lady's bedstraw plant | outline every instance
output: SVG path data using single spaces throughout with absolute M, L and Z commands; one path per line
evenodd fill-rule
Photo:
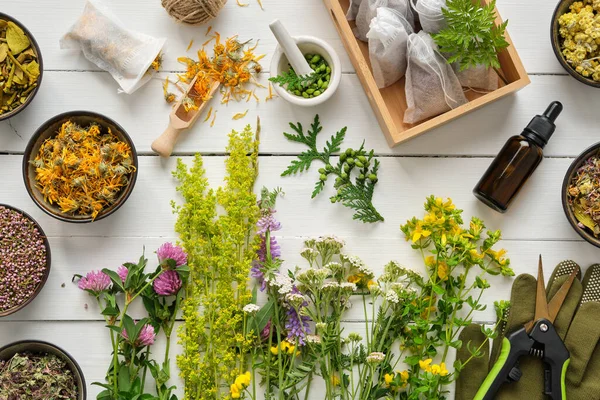
M 106 374 L 106 383 L 93 383 L 105 389 L 97 396 L 97 400 L 178 400 L 173 393 L 175 386 L 169 386 L 170 374 L 170 366 L 169 353 L 171 336 L 183 294 L 182 288 L 188 277 L 187 257 L 182 249 L 169 243 L 165 243 L 157 251 L 159 266 L 151 273 L 144 272 L 148 261 L 143 255 L 137 264 L 125 263 L 115 271 L 107 269 L 100 271 L 93 271 L 84 276 L 76 275 L 79 288 L 86 291 L 96 299 L 109 330 L 113 350 L 112 361 Z M 151 347 L 161 330 L 165 333 L 167 343 L 164 357 L 161 364 L 151 357 Z M 128 313 L 129 308 L 136 299 L 141 299 L 149 315 L 137 322 Z M 144 392 L 148 370 L 155 381 L 156 395 Z
M 201 156 L 197 154 L 190 169 L 180 159 L 173 174 L 180 184 L 177 189 L 185 201 L 181 206 L 172 205 L 178 216 L 176 230 L 187 253 L 190 271 L 189 282 L 184 286 L 186 297 L 182 305 L 184 322 L 179 333 L 183 352 L 177 359 L 185 385 L 185 400 L 230 398 L 229 386 L 240 374 L 246 383 L 247 354 L 252 343 L 244 337 L 244 318 L 243 307 L 251 301 L 251 293 L 247 287 L 251 266 L 256 257 L 257 245 L 253 238 L 259 211 L 253 189 L 258 172 L 257 163 L 258 145 L 251 127 L 247 126 L 241 133 L 233 131 L 230 135 L 227 150 L 230 155 L 226 162 L 225 186 L 215 190 L 209 188 Z
M 473 312 L 485 310 L 485 305 L 481 303 L 482 294 L 490 286 L 486 279 L 488 275 L 514 276 L 508 259 L 504 257 L 506 251 L 493 249 L 501 237 L 500 231 L 484 233 L 485 224 L 474 216 L 467 227 L 463 227 L 462 210 L 456 209 L 452 201 L 430 196 L 425 203 L 426 216 L 422 219 L 413 218 L 400 228 L 414 248 L 422 254 L 428 276 L 421 282 L 416 282 L 419 294 L 411 303 L 409 312 L 415 319 L 401 335 L 401 347 L 413 354 L 404 360 L 410 367 L 408 373 L 407 386 L 399 398 L 414 399 L 444 399 L 448 386 L 465 364 L 455 363 L 455 373 L 447 370 L 446 361 L 450 349 L 463 346 L 458 337 L 460 330 L 471 323 Z M 494 329 L 484 331 L 489 338 L 494 336 Z M 479 355 L 481 349 L 470 349 L 474 357 Z M 505 314 L 503 310 L 498 310 L 501 317 Z M 433 362 L 437 357 L 439 364 Z

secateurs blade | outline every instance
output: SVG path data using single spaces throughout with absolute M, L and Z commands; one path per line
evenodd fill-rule
M 519 368 L 519 359 L 524 356 L 529 356 L 540 358 L 544 363 L 544 393 L 554 400 L 566 400 L 565 385 L 565 375 L 570 359 L 570 354 L 555 329 L 553 324 L 560 309 L 563 304 L 576 276 L 577 271 L 573 271 L 548 303 L 543 274 L 542 259 L 540 254 L 538 269 L 535 316 L 533 320 L 527 323 L 523 327 L 504 338 L 498 359 L 473 400 L 492 400 L 503 384 L 516 382 L 520 379 L 522 374 Z

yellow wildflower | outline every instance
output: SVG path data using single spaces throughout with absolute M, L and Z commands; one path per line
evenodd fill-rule
M 378 284 L 375 281 L 371 280 L 369 280 L 367 284 L 367 288 L 369 288 L 370 290 L 371 286 L 374 286 Z
M 409 372 L 406 370 L 399 372 L 400 376 L 402 381 L 408 381 L 409 376 Z
M 435 265 L 435 257 L 431 255 L 425 258 L 425 265 L 429 267 L 434 267 Z
M 385 374 L 384 376 L 385 384 L 386 382 L 386 387 L 389 387 L 391 384 L 395 376 L 394 374 Z
M 235 385 L 240 389 L 244 389 L 244 388 L 249 386 L 251 381 L 251 373 L 248 371 L 243 374 L 239 375 L 235 380 Z
M 413 243 L 416 243 L 419 239 L 428 237 L 431 235 L 431 231 L 424 229 L 423 229 L 421 220 L 416 225 L 414 230 L 413 232 L 412 239 Z
M 270 349 L 270 350 L 273 355 L 277 355 L 279 351 L 277 350 L 279 350 L 277 346 L 272 346 Z
M 431 372 L 433 375 L 437 375 L 439 374 L 441 370 L 439 365 L 435 364 L 434 363 L 431 367 Z
M 332 386 L 337 387 L 335 386 L 339 386 L 341 382 L 339 376 L 337 374 L 333 374 L 330 379 Z
M 448 279 L 449 271 L 448 265 L 444 262 L 442 262 L 438 264 L 437 270 L 437 274 L 440 280 L 445 281 Z
M 419 365 L 421 369 L 427 372 L 431 372 L 432 367 L 431 369 L 432 358 L 424 360 L 419 360 Z
M 439 197 L 435 199 L 435 206 L 441 211 L 451 211 L 455 209 L 455 206 L 450 198 L 449 198 L 444 202 L 442 198 Z
M 477 249 L 471 249 L 469 252 L 473 259 L 482 259 L 484 257 L 483 254 L 478 253 Z
M 357 284 L 361 281 L 361 277 L 357 274 L 356 275 L 352 275 L 347 278 L 348 282 L 352 283 Z
M 239 399 L 241 396 L 241 392 L 237 385 L 235 384 L 231 384 L 230 387 L 230 394 L 232 399 Z
M 446 366 L 444 362 L 443 361 L 440 365 L 440 376 L 447 376 L 449 372 L 446 368 Z

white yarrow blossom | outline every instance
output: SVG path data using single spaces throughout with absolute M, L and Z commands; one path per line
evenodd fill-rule
M 320 344 L 321 342 L 321 337 L 317 335 L 307 335 L 306 338 L 306 342 L 316 344 Z
M 265 280 L 269 285 L 273 287 L 278 288 L 278 293 L 284 295 L 288 294 L 292 291 L 293 285 L 291 278 L 285 275 L 278 273 L 267 277 L 266 276 Z
M 386 300 L 394 304 L 398 304 L 400 300 L 398 295 L 395 291 L 391 290 L 388 290 L 385 295 Z
M 385 358 L 385 354 L 381 352 L 373 352 L 369 354 L 366 359 L 367 363 L 376 364 L 383 362 Z
M 248 314 L 253 314 L 257 313 L 260 309 L 260 308 L 258 305 L 254 304 L 246 304 L 248 305 L 244 306 L 243 311 L 244 312 Z

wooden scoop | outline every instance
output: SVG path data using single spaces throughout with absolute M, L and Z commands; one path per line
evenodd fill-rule
M 157 138 L 151 145 L 152 150 L 163 157 L 168 157 L 172 154 L 174 146 L 179 136 L 182 131 L 191 127 L 195 122 L 206 106 L 208 102 L 204 102 L 200 104 L 197 110 L 191 109 L 187 112 L 182 104 L 182 100 L 186 95 L 192 98 L 197 95 L 195 91 L 194 86 L 197 77 L 195 77 L 188 87 L 187 91 L 176 104 L 170 114 L 170 118 L 169 125 L 162 135 Z M 211 98 L 216 92 L 220 86 L 220 82 L 215 82 L 211 88 L 210 94 Z

